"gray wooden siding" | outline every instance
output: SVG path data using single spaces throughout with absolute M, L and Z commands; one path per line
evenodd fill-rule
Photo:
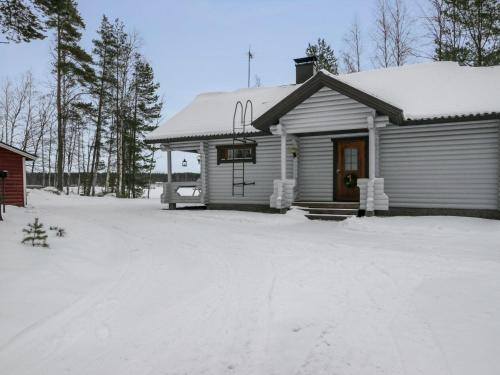
M 300 138 L 299 165 L 298 199 L 305 201 L 331 201 L 333 197 L 333 144 L 331 135 L 325 135 L 321 136 L 309 136 Z
M 389 198 L 389 206 L 394 207 L 497 209 L 499 196 L 499 121 L 483 121 L 437 125 L 426 125 L 391 127 L 379 130 L 379 159 L 380 177 L 385 178 L 385 191 Z
M 284 125 L 288 133 L 301 133 L 350 129 L 367 128 L 367 117 L 374 112 L 372 109 L 350 98 L 328 88 L 322 88 L 281 118 L 280 123 Z
M 273 181 L 280 178 L 280 136 L 265 136 L 253 138 L 257 141 L 256 154 L 256 164 L 248 163 L 245 164 L 246 171 L 245 178 L 247 182 L 255 181 L 255 185 L 250 185 L 245 187 L 245 196 L 232 196 L 232 164 L 229 163 L 217 165 L 217 145 L 232 144 L 232 139 L 213 140 L 209 141 L 208 176 L 208 203 L 217 203 L 224 204 L 231 203 L 262 204 L 269 205 L 270 197 L 273 192 Z M 287 162 L 287 170 L 288 178 L 292 178 L 292 156 L 289 154 Z

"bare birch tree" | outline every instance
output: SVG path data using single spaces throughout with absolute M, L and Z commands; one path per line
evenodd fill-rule
M 392 25 L 388 0 L 377 0 L 376 17 L 374 36 L 375 48 L 374 65 L 381 67 L 388 67 L 394 64 L 393 63 L 391 48 Z
M 357 72 L 361 71 L 361 56 L 363 51 L 362 44 L 362 39 L 360 26 L 357 18 L 355 18 L 347 34 L 345 35 L 344 40 L 345 47 L 342 53 L 342 59 L 344 70 L 348 73 Z
M 415 52 L 413 44 L 414 44 L 414 39 L 412 35 L 412 24 L 413 22 L 408 13 L 406 6 L 402 0 L 393 0 L 392 6 L 389 7 L 389 12 L 392 25 L 390 29 L 390 42 L 393 61 L 396 66 L 401 66 L 405 64 L 411 56 L 413 56 Z

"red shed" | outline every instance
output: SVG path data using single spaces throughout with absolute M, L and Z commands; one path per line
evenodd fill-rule
M 26 173 L 25 164 L 26 160 L 35 160 L 36 156 L 4 143 L 0 141 L 0 170 L 5 170 L 8 172 L 8 176 L 5 180 L 5 201 L 7 205 L 25 206 L 26 202 Z M 3 193 L 0 190 L 0 196 Z M 0 184 L 0 189 L 2 188 L 1 183 Z

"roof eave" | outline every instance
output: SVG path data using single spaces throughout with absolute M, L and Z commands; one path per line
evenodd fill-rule
M 199 135 L 176 137 L 165 137 L 154 139 L 146 139 L 145 142 L 147 144 L 161 144 L 178 142 L 201 141 L 205 140 L 222 139 L 226 139 L 234 137 L 232 133 L 205 135 Z M 253 137 L 270 135 L 270 132 L 259 131 L 257 132 L 245 133 L 247 137 Z
M 433 124 L 455 122 L 462 122 L 482 120 L 491 120 L 500 119 L 500 112 L 490 112 L 488 113 L 483 113 L 463 115 L 433 117 L 431 118 L 409 119 L 405 119 L 401 125 L 418 125 Z

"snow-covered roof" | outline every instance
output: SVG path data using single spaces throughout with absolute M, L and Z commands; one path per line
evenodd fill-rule
M 427 63 L 371 70 L 357 73 L 334 75 L 324 70 L 301 85 L 290 85 L 244 89 L 228 92 L 215 92 L 198 95 L 193 102 L 146 137 L 148 141 L 153 142 L 158 140 L 221 135 L 232 133 L 232 124 L 235 105 L 238 100 L 244 103 L 249 99 L 254 103 L 254 121 L 277 104 L 288 100 L 288 96 L 323 74 L 358 90 L 401 111 L 405 121 L 461 116 L 482 115 L 500 113 L 500 66 L 488 67 L 465 67 L 453 62 L 432 62 Z M 248 132 L 255 132 L 259 130 L 248 126 Z
M 272 107 L 279 101 L 295 90 L 299 85 L 287 85 L 271 87 L 264 87 L 241 89 L 230 92 L 211 92 L 198 95 L 190 104 L 147 136 L 147 140 L 152 141 L 156 140 L 202 136 L 217 136 L 232 133 L 234 109 L 237 101 L 241 101 L 244 106 L 247 100 L 251 100 L 253 105 L 253 118 L 255 119 Z M 257 132 L 259 131 L 249 125 L 245 131 L 252 132 Z
M 428 63 L 409 65 L 335 76 L 326 71 L 322 72 L 401 109 L 405 120 L 409 120 L 472 115 L 494 113 L 500 113 L 500 66 L 486 67 L 475 67 L 461 66 L 455 62 L 434 62 Z

